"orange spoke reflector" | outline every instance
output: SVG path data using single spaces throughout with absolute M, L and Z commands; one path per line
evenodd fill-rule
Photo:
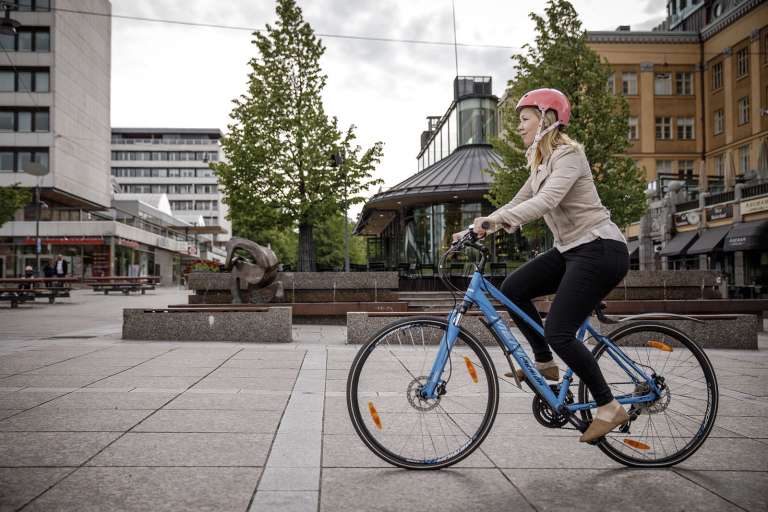
M 475 368 L 473 364 L 467 356 L 464 356 L 464 360 L 467 367 L 468 372 L 473 382 L 474 383 L 478 383 L 478 376 Z
M 673 350 L 672 346 L 663 342 L 654 340 L 651 340 L 647 342 L 647 346 L 658 349 L 662 351 L 668 352 L 672 352 Z
M 633 448 L 640 450 L 649 450 L 650 446 L 644 443 L 631 439 L 624 439 L 623 442 L 627 445 Z
M 381 420 L 379 415 L 375 407 L 371 401 L 368 401 L 368 408 L 373 421 L 378 430 L 382 430 L 383 428 Z

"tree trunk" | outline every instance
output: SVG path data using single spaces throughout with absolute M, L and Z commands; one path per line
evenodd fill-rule
M 301 272 L 312 272 L 316 271 L 315 251 L 313 236 L 313 226 L 305 222 L 301 222 L 299 225 L 299 246 L 298 271 Z

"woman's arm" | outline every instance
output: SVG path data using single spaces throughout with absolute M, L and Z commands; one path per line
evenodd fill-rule
M 504 227 L 508 232 L 512 232 L 518 227 L 541 217 L 556 207 L 582 174 L 584 170 L 584 161 L 581 151 L 569 151 L 552 163 L 552 170 L 544 185 L 537 194 L 521 202 L 514 204 L 514 200 L 489 216 L 489 220 L 493 223 Z

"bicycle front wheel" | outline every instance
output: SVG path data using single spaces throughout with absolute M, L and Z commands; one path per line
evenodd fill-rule
M 613 431 L 598 442 L 598 447 L 611 458 L 625 465 L 637 467 L 667 467 L 681 462 L 691 456 L 704 442 L 714 425 L 717 411 L 719 394 L 714 369 L 704 351 L 683 332 L 665 325 L 644 322 L 623 327 L 607 336 L 648 375 L 653 378 L 662 395 L 653 402 L 633 404 L 628 410 L 631 420 L 628 424 Z M 593 353 L 614 396 L 645 395 L 650 391 L 648 385 L 635 383 L 610 355 L 605 345 L 599 344 Z M 592 400 L 589 391 L 582 382 L 579 387 L 579 398 L 583 403 Z M 590 410 L 582 413 L 584 421 L 592 420 Z
M 396 322 L 385 328 L 360 348 L 350 370 L 347 386 L 347 406 L 355 429 L 365 444 L 379 457 L 393 465 L 409 469 L 438 469 L 457 463 L 473 452 L 487 435 L 493 423 L 498 408 L 498 382 L 494 366 L 485 348 L 465 331 L 461 331 L 440 377 L 439 396 L 433 400 L 424 399 L 419 393 L 426 382 L 438 352 L 440 341 L 447 333 L 448 323 L 440 318 L 420 317 Z

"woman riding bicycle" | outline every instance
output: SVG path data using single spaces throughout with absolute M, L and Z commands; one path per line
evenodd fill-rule
M 583 442 L 594 441 L 630 419 L 627 412 L 614 398 L 595 359 L 585 345 L 574 337 L 578 328 L 600 302 L 626 275 L 629 264 L 626 242 L 620 230 L 610 219 L 610 213 L 602 204 L 597 192 L 590 167 L 582 148 L 562 131 L 568 124 L 571 112 L 570 104 L 564 94 L 554 89 L 536 89 L 525 94 L 516 105 L 520 121 L 518 132 L 527 148 L 526 153 L 531 171 L 530 177 L 511 201 L 488 216 L 475 219 L 473 229 L 480 238 L 501 228 L 511 233 L 524 224 L 543 217 L 554 236 L 555 247 L 528 262 L 506 278 L 500 290 L 527 314 L 541 325 L 541 320 L 532 302 L 533 298 L 556 293 L 545 322 L 543 338 L 523 321 L 516 323 L 531 344 L 538 370 L 549 380 L 559 381 L 559 371 L 549 347 L 576 373 L 589 389 L 598 407 L 592 423 L 579 440 Z M 518 377 L 524 378 L 522 371 L 518 369 Z

